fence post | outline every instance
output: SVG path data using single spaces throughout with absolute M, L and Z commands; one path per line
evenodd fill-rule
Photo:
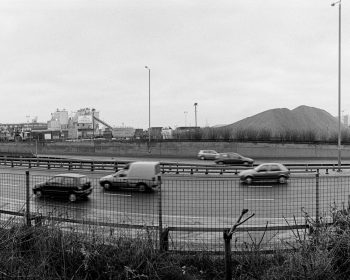
M 231 246 L 232 234 L 229 234 L 230 229 L 225 229 L 223 235 L 224 239 L 225 253 L 225 280 L 232 280 L 232 269 L 231 264 L 232 266 L 231 253 Z
M 29 228 L 31 226 L 30 211 L 30 188 L 29 175 L 29 171 L 26 171 L 26 224 Z
M 91 171 L 94 171 L 94 162 L 91 162 Z
M 168 251 L 169 247 L 169 228 L 165 228 L 162 232 L 161 234 L 160 241 L 160 251 L 162 252 L 164 251 Z
M 158 223 L 159 229 L 158 227 L 159 235 L 159 247 L 160 251 L 163 251 L 164 247 L 163 236 L 162 216 L 162 201 L 161 184 L 162 186 L 161 178 L 159 178 L 158 183 L 159 181 L 158 198 Z
M 319 224 L 319 173 L 316 173 L 316 213 L 315 214 L 316 218 L 316 226 L 320 225 Z

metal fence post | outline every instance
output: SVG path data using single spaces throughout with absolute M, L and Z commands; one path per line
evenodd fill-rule
M 26 171 L 26 225 L 30 227 L 31 226 L 30 207 L 30 188 L 29 175 L 29 171 Z
M 224 231 L 223 235 L 224 239 L 225 259 L 225 280 L 231 280 L 232 278 L 232 269 L 231 250 L 231 246 L 232 234 L 229 234 L 230 229 L 228 229 Z
M 158 197 L 158 223 L 159 229 L 158 227 L 159 233 L 159 247 L 160 251 L 163 251 L 164 247 L 162 237 L 163 239 L 163 233 L 162 216 L 162 196 L 161 189 L 162 183 L 160 178 L 159 182 Z
M 316 173 L 316 211 L 315 215 L 316 221 L 316 226 L 320 225 L 319 224 L 319 216 L 320 218 L 319 211 L 320 211 L 319 206 L 319 173 Z

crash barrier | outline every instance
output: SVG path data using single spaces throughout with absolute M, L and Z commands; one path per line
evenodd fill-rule
M 13 157 L 0 157 L 0 165 L 11 167 L 46 168 L 44 169 L 55 169 L 59 168 L 69 170 L 109 171 L 117 171 L 125 167 L 130 161 L 95 160 L 97 161 L 87 160 L 82 160 L 39 157 L 35 158 Z M 252 167 L 253 166 L 231 165 L 201 164 L 181 163 L 175 163 L 161 162 L 161 170 L 163 174 L 184 175 L 194 175 L 198 174 L 207 175 L 236 175 L 241 171 Z M 314 163 L 287 163 L 284 165 L 294 173 L 315 172 L 322 170 L 327 174 L 331 171 L 337 171 L 339 170 L 338 164 Z M 350 164 L 341 164 L 340 169 L 350 169 Z
M 94 189 L 88 198 L 70 202 L 66 196 L 58 197 L 50 195 L 37 198 L 33 193 L 32 188 L 51 177 L 32 175 L 27 171 L 24 175 L 0 173 L 0 218 L 2 223 L 13 217 L 18 217 L 20 222 L 24 222 L 29 226 L 58 226 L 64 230 L 72 230 L 98 236 L 107 240 L 112 237 L 143 238 L 154 241 L 155 246 L 161 250 L 176 251 L 208 251 L 216 253 L 224 253 L 223 232 L 232 226 L 243 209 L 248 209 L 250 213 L 254 213 L 254 217 L 237 229 L 233 236 L 232 250 L 238 252 L 246 250 L 253 245 L 267 251 L 297 243 L 297 238 L 307 238 L 310 228 L 321 223 L 331 223 L 333 211 L 349 207 L 350 176 L 337 176 L 313 174 L 290 178 L 286 184 L 280 184 L 273 182 L 262 182 L 245 185 L 235 178 L 213 178 L 209 179 L 189 178 L 163 179 L 158 189 L 148 192 L 127 189 L 105 190 L 99 185 L 99 179 L 89 179 Z

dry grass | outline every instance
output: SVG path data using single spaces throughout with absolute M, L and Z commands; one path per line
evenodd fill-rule
M 132 239 L 126 237 L 110 238 L 106 241 L 94 236 L 79 233 L 73 230 L 64 233 L 58 225 L 54 226 L 28 227 L 8 224 L 0 228 L 0 279 L 148 279 L 225 279 L 225 273 L 223 256 L 215 256 L 205 253 L 193 255 L 187 254 L 161 253 L 157 250 L 152 236 L 143 235 Z M 277 251 L 273 254 L 267 255 L 261 252 L 257 244 L 247 244 L 247 254 L 241 255 L 232 255 L 232 263 L 233 279 L 323 279 L 350 279 L 350 219 L 348 210 L 342 210 L 333 212 L 334 226 L 322 225 L 316 229 L 308 239 L 299 240 L 301 246 L 287 251 Z

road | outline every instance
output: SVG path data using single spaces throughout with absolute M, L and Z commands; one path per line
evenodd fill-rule
M 272 183 L 258 183 L 248 186 L 240 183 L 237 177 L 224 178 L 220 177 L 176 176 L 163 176 L 161 191 L 157 191 L 150 193 L 140 193 L 136 191 L 104 191 L 98 184 L 98 179 L 107 173 L 96 172 L 82 171 L 91 178 L 94 186 L 94 193 L 86 200 L 71 203 L 61 199 L 47 198 L 38 199 L 31 194 L 31 212 L 38 212 L 44 215 L 88 221 L 141 225 L 158 225 L 161 217 L 163 226 L 207 228 L 227 228 L 233 224 L 243 209 L 247 209 L 256 215 L 244 226 L 284 225 L 298 223 L 304 223 L 303 215 L 306 213 L 314 218 L 318 209 L 318 216 L 329 216 L 331 207 L 335 204 L 339 207 L 343 205 L 348 206 L 350 190 L 350 178 L 347 174 L 320 176 L 317 189 L 316 174 L 293 175 L 287 183 L 283 185 Z M 25 169 L 7 167 L 0 169 L 0 210 L 15 211 L 24 210 L 26 194 Z M 68 172 L 60 170 L 30 169 L 30 189 L 35 184 L 55 174 Z M 209 235 L 202 233 L 200 239 L 216 239 L 221 235 L 217 233 Z

